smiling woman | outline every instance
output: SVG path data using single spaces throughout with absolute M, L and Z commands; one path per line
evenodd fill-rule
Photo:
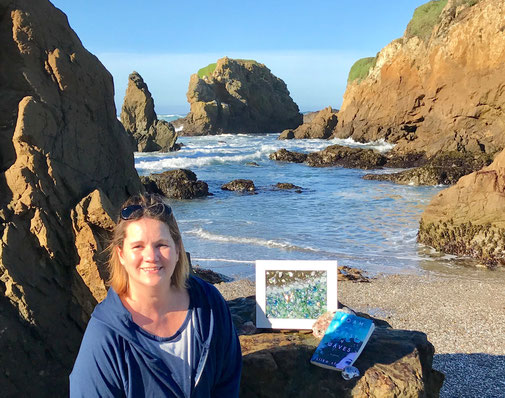
M 131 198 L 123 205 L 110 248 L 110 288 L 106 299 L 96 307 L 85 333 L 70 379 L 70 392 L 72 397 L 116 396 L 213 397 L 237 397 L 241 370 L 241 350 L 228 308 L 222 297 L 214 287 L 195 277 L 188 277 L 189 266 L 179 230 L 171 209 L 159 195 L 145 195 Z

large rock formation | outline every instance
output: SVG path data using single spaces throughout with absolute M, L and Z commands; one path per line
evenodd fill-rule
M 191 112 L 182 121 L 183 129 L 179 134 L 186 135 L 196 135 L 230 133 L 265 133 L 280 132 L 285 129 L 295 128 L 302 123 L 302 117 L 297 106 L 291 98 L 286 85 L 282 80 L 273 75 L 265 65 L 249 60 L 241 60 L 225 57 L 212 64 L 200 70 L 198 74 L 193 74 L 190 79 L 187 98 L 191 106 Z
M 419 241 L 444 252 L 459 255 L 468 255 L 480 259 L 482 263 L 490 267 L 505 266 L 505 150 L 498 155 L 490 166 L 461 178 L 457 184 L 441 192 L 432 199 L 422 216 L 418 237 Z
M 327 139 L 331 136 L 338 121 L 338 112 L 329 107 L 328 107 L 307 118 L 307 122 L 304 115 L 304 123 L 295 129 L 293 130 L 288 129 L 283 131 L 277 139 Z
M 505 120 L 503 113 L 505 102 L 505 33 L 504 29 L 505 5 L 502 0 L 443 0 L 428 3 L 417 9 L 403 37 L 392 42 L 381 50 L 375 58 L 361 60 L 351 70 L 335 136 L 342 138 L 351 137 L 358 141 L 370 141 L 382 138 L 397 145 L 393 151 L 400 152 L 425 151 L 428 157 L 442 151 L 455 151 L 493 154 L 505 147 Z
M 321 368 L 311 364 L 310 359 L 320 341 L 313 336 L 300 333 L 266 333 L 240 336 L 243 356 L 243 367 L 240 396 L 245 398 L 250 397 L 280 398 L 285 397 L 309 397 L 313 396 L 334 397 L 437 397 L 443 382 L 444 375 L 432 369 L 434 347 L 427 339 L 425 334 L 420 332 L 377 327 L 355 365 L 361 372 L 360 378 L 347 381 L 342 378 L 340 372 Z
M 141 189 L 127 135 L 117 119 L 112 78 L 97 58 L 84 49 L 79 39 L 69 26 L 66 16 L 46 0 L 0 0 L 0 39 L 2 44 L 0 58 L 0 165 L 0 381 L 2 396 L 66 396 L 68 378 L 90 311 L 103 294 L 103 279 L 92 247 L 103 248 L 103 232 L 110 228 L 116 207 L 129 195 Z M 93 291 L 87 283 L 96 284 Z
M 143 152 L 161 151 L 166 152 L 175 150 L 180 148 L 176 145 L 177 134 L 171 123 L 158 119 L 154 109 L 154 101 L 148 89 L 147 85 L 139 74 L 135 71 L 129 75 L 128 87 L 125 95 L 120 117 L 121 121 L 127 132 L 132 137 L 136 150 Z

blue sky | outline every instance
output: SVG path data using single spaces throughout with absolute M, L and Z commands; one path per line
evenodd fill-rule
M 186 95 L 190 74 L 222 57 L 254 59 L 264 64 L 278 77 L 285 81 L 292 96 L 302 111 L 318 110 L 329 105 L 340 108 L 350 67 L 359 58 L 373 56 L 391 41 L 401 36 L 416 7 L 427 1 L 421 0 L 381 1 L 365 0 L 358 2 L 339 0 L 290 1 L 260 0 L 253 1 L 222 0 L 218 1 L 118 0 L 51 0 L 53 4 L 66 13 L 70 23 L 87 49 L 98 57 L 113 75 L 116 93 L 116 104 L 119 114 L 127 84 L 128 74 L 135 70 L 142 75 L 153 96 L 157 114 L 184 113 L 189 111 Z

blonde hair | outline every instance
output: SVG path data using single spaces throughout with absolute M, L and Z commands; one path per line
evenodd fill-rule
M 129 223 L 144 217 L 155 219 L 165 223 L 169 228 L 170 234 L 175 244 L 178 251 L 178 259 L 171 280 L 171 284 L 178 288 L 182 288 L 187 287 L 186 283 L 189 275 L 189 262 L 183 244 L 181 235 L 176 221 L 172 211 L 168 215 L 166 211 L 160 212 L 150 212 L 149 208 L 161 204 L 169 207 L 165 198 L 160 195 L 154 194 L 143 194 L 130 197 L 120 208 L 123 209 L 132 205 L 141 205 L 144 211 L 141 217 L 130 220 L 125 220 L 119 217 L 113 232 L 112 240 L 108 248 L 109 252 L 108 270 L 109 274 L 108 285 L 112 287 L 120 297 L 127 293 L 129 288 L 128 281 L 128 275 L 119 259 L 118 249 L 123 247 L 126 234 L 126 229 Z

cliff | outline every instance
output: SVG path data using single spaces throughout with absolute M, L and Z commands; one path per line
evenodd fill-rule
M 430 2 L 418 8 L 403 37 L 392 42 L 381 50 L 376 57 L 360 60 L 351 70 L 348 84 L 338 118 L 338 124 L 334 136 L 342 138 L 351 137 L 359 142 L 382 139 L 396 144 L 394 151 L 398 153 L 425 152 L 427 159 L 442 152 L 458 151 L 476 154 L 484 153 L 493 155 L 505 147 L 503 108 L 505 104 L 505 5 L 501 0 L 441 0 Z
M 444 252 L 459 255 L 471 256 L 479 259 L 485 265 L 492 268 L 505 265 L 505 149 L 497 156 L 492 164 L 478 171 L 461 178 L 456 185 L 442 191 L 432 199 L 422 216 L 418 237 L 419 241 Z
M 3 396 L 67 396 L 68 375 L 71 369 L 91 310 L 104 293 L 103 270 L 98 262 L 104 245 L 104 236 L 111 227 L 116 207 L 128 196 L 141 188 L 128 138 L 116 115 L 112 77 L 95 56 L 89 53 L 69 26 L 66 16 L 46 0 L 0 0 L 0 104 L 0 334 L 0 382 Z
M 147 85 L 139 74 L 134 71 L 129 76 L 128 84 L 122 107 L 120 118 L 123 125 L 132 139 L 135 149 L 141 152 L 161 151 L 166 152 L 178 149 L 176 144 L 177 134 L 172 124 L 158 119 L 154 109 L 154 101 Z
M 212 64 L 200 70 L 198 74 L 193 74 L 190 79 L 187 98 L 191 108 L 190 112 L 182 122 L 183 129 L 179 134 L 186 135 L 198 135 L 228 133 L 265 133 L 280 132 L 285 129 L 295 128 L 302 123 L 302 117 L 297 106 L 292 99 L 285 83 L 280 79 L 273 75 L 265 65 L 249 60 L 236 60 L 225 57 Z

